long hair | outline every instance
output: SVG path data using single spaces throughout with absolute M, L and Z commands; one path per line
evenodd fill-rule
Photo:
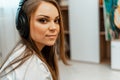
M 54 80 L 58 80 L 59 78 L 59 73 L 57 59 L 57 55 L 56 53 L 58 48 L 59 50 L 59 55 L 62 60 L 65 63 L 63 64 L 67 64 L 67 61 L 65 53 L 64 42 L 64 30 L 62 18 L 61 12 L 59 6 L 55 0 L 27 0 L 22 7 L 22 8 L 26 14 L 28 18 L 28 19 L 30 22 L 31 14 L 35 12 L 37 8 L 40 4 L 40 3 L 44 1 L 45 2 L 47 2 L 53 4 L 57 9 L 59 13 L 60 18 L 60 22 L 59 24 L 60 26 L 60 30 L 59 35 L 56 42 L 60 42 L 58 43 L 56 43 L 52 46 L 45 46 L 42 50 L 41 52 L 40 52 L 35 43 L 30 36 L 28 37 L 30 38 L 26 39 L 25 38 L 21 36 L 21 40 L 20 43 L 22 43 L 27 46 L 26 47 L 26 48 L 24 52 L 19 56 L 13 60 L 12 61 L 11 63 L 6 66 L 3 70 L 3 71 L 10 67 L 11 66 L 17 63 L 19 64 L 17 65 L 16 66 L 16 67 L 10 71 L 9 72 L 13 71 L 19 67 L 34 54 L 38 56 L 48 67 L 52 75 L 53 79 Z M 8 59 L 13 52 L 14 54 L 14 50 L 16 49 L 14 49 L 10 52 L 10 55 L 8 55 L 7 59 L 4 61 L 3 66 L 4 64 Z M 59 44 L 59 45 L 57 48 L 56 46 Z M 17 44 L 18 46 L 19 44 L 19 43 Z

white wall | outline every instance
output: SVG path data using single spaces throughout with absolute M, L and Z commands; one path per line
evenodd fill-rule
M 15 21 L 16 9 L 12 8 L 7 8 L 9 7 L 6 8 L 2 9 L 4 8 L 0 8 L 0 52 L 2 53 L 2 57 L 5 58 L 6 56 L 14 46 L 16 43 L 19 37 L 17 32 L 15 28 Z
M 15 28 L 15 21 L 16 11 L 18 7 L 19 1 L 20 0 L 0 0 L 0 4 L 1 2 L 0 7 L 0 52 L 2 55 L 3 60 L 6 56 L 11 50 L 19 39 L 18 33 L 17 32 Z
M 69 17 L 70 21 L 70 34 L 71 50 L 71 56 L 72 60 L 76 60 L 83 61 L 99 63 L 99 56 L 100 58 L 99 53 L 99 17 L 98 10 L 99 4 L 99 0 L 69 0 L 69 13 L 70 19 Z

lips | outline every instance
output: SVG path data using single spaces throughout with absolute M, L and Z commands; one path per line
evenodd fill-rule
M 51 38 L 56 38 L 57 35 L 46 35 L 46 37 Z

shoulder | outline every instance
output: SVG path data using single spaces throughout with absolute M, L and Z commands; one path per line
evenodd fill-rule
M 25 50 L 26 49 L 26 45 L 21 44 L 17 46 L 10 57 L 9 57 L 8 61 L 11 61 L 21 55 Z
M 21 65 L 23 66 L 21 66 L 14 71 L 14 72 L 16 76 L 14 76 L 18 79 L 16 80 L 53 80 L 50 72 L 46 64 L 40 59 L 35 55 L 33 55 L 23 64 Z
M 11 73 L 6 76 L 7 79 L 8 77 L 13 79 L 14 78 L 16 80 L 49 80 L 47 79 L 52 80 L 53 80 L 50 72 L 46 64 L 39 58 L 34 53 L 28 60 L 23 63 L 20 67 L 16 69 Z M 7 67 L 5 66 L 7 65 L 13 60 L 17 57 L 23 53 L 26 48 L 26 46 L 22 44 L 18 46 L 17 47 L 14 51 L 14 52 L 9 58 L 5 64 L 3 68 Z M 14 66 L 15 65 L 11 66 L 13 70 Z
M 0 70 L 0 80 L 11 80 L 12 78 L 12 80 L 15 79 L 15 72 L 14 71 L 9 73 L 10 74 L 5 75 L 7 76 L 2 77 L 2 79 L 1 78 L 1 76 L 7 73 L 13 69 L 15 67 L 13 65 L 8 68 L 5 70 L 4 69 L 16 58 L 23 53 L 23 52 L 26 48 L 26 46 L 22 44 L 19 44 L 14 50 L 13 52 L 4 63 Z M 3 72 L 3 70 L 4 70 L 4 71 Z
M 19 44 L 14 50 L 12 54 L 9 54 L 9 55 L 6 61 L 4 58 L 5 61 L 0 70 L 0 72 L 7 66 L 16 58 L 21 54 L 23 53 L 26 47 L 25 45 L 21 44 Z
M 26 71 L 25 78 L 25 80 L 40 80 L 38 79 L 43 80 L 52 80 L 52 77 L 50 72 L 46 64 L 40 59 L 35 55 L 33 55 L 30 61 L 30 63 Z M 31 75 L 33 76 L 30 76 Z
M 8 58 L 4 64 L 2 68 L 6 67 L 8 64 L 20 55 L 25 51 L 26 47 L 25 45 L 21 44 L 19 44 L 14 50 L 12 54 L 10 54 Z

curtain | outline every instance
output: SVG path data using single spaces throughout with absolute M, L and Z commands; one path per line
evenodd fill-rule
M 14 46 L 19 39 L 18 32 L 16 31 L 15 22 L 16 11 L 18 6 L 19 0 L 0 0 L 1 4 L 0 5 L 0 56 L 2 56 L 2 58 L 5 58 L 6 56 Z

